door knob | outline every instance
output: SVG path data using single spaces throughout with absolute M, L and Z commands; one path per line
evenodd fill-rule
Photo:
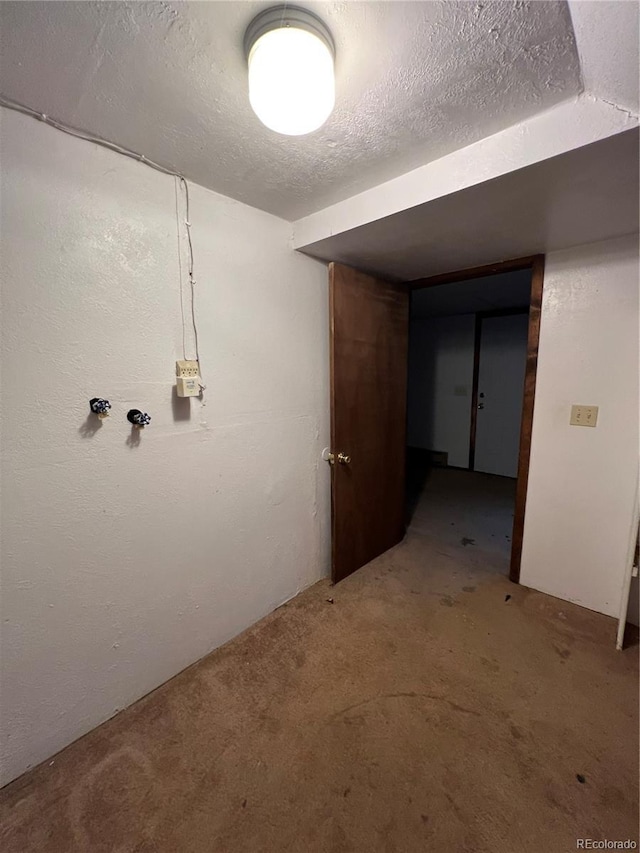
M 323 454 L 323 459 L 329 463 L 330 465 L 334 465 L 336 461 L 341 464 L 346 465 L 351 462 L 351 457 L 348 455 L 341 452 L 335 454 L 327 450 Z
M 484 403 L 479 403 L 477 407 L 480 410 L 484 409 Z

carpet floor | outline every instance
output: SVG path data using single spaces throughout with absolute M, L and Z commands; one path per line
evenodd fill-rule
M 412 470 L 410 482 L 415 499 L 408 499 L 409 521 L 411 531 L 433 537 L 443 544 L 450 545 L 476 546 L 477 550 L 491 553 L 492 559 L 485 566 L 508 575 L 511 550 L 516 488 L 516 479 L 458 469 L 430 468 L 417 463 Z
M 420 526 L 420 507 L 405 541 L 337 586 L 323 580 L 157 690 L 0 792 L 0 849 L 5 853 L 284 853 L 423 853 L 568 853 L 580 838 L 638 841 L 638 646 L 616 653 L 614 620 L 509 583 L 502 550 L 486 547 L 462 525 L 459 536 L 442 537 Z

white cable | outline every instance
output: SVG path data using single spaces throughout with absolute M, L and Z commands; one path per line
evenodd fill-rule
M 191 311 L 195 343 L 196 359 L 200 363 L 195 305 L 194 253 L 191 232 L 189 187 L 186 179 L 181 173 L 161 165 L 149 159 L 143 155 L 82 130 L 63 123 L 46 115 L 0 94 L 0 106 L 7 108 L 36 119 L 60 131 L 82 140 L 91 142 L 112 151 L 144 164 L 161 173 L 172 176 L 180 182 L 180 186 L 184 187 L 186 203 L 186 216 L 185 223 L 188 240 L 189 256 L 188 272 L 191 292 Z M 180 290 L 183 330 L 183 354 L 186 360 L 184 308 L 182 302 L 182 272 L 180 263 Z M 205 386 L 201 384 L 201 389 L 204 390 Z M 177 196 L 176 198 L 176 214 L 177 212 Z
M 181 173 L 163 166 L 147 158 L 143 155 L 82 130 L 60 122 L 46 115 L 6 97 L 0 94 L 0 106 L 10 109 L 39 120 L 61 131 L 80 139 L 91 142 L 140 162 L 164 174 L 175 176 L 184 181 L 184 177 Z
M 178 176 L 174 176 L 175 201 L 176 223 L 177 249 L 178 253 L 179 277 L 179 287 L 180 305 L 182 325 L 182 347 L 183 359 L 187 361 L 186 348 L 186 325 L 184 309 L 183 290 L 182 250 L 180 221 L 179 198 L 180 181 Z
M 195 289 L 196 281 L 194 275 L 194 255 L 191 234 L 190 207 L 190 199 L 188 183 L 184 177 L 180 176 L 180 185 L 184 187 L 185 195 L 185 222 L 189 254 L 188 274 L 189 278 L 191 295 L 191 310 L 195 347 L 196 359 L 200 368 L 199 343 L 195 309 Z M 204 390 L 205 386 L 201 384 L 201 390 Z

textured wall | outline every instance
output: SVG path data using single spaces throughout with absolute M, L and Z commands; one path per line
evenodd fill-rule
M 536 396 L 521 573 L 522 584 L 613 616 L 618 616 L 631 523 L 638 457 L 638 240 L 633 236 L 551 254 L 546 261 Z M 569 426 L 570 405 L 575 403 L 600 406 L 596 429 Z
M 27 118 L 2 111 L 2 695 L 2 782 L 9 780 L 137 699 L 319 578 L 328 568 L 329 473 L 319 454 L 328 441 L 327 273 L 323 265 L 289 250 L 290 227 L 285 222 L 193 185 L 191 215 L 196 256 L 197 308 L 206 402 L 173 399 L 174 362 L 182 350 L 174 181 L 130 160 L 64 135 Z M 131 406 L 147 410 L 154 420 L 136 442 L 124 417 Z M 113 401 L 112 415 L 96 432 L 87 401 L 97 394 Z

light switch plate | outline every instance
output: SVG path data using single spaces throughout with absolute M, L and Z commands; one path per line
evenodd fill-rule
M 592 427 L 596 427 L 598 414 L 598 406 L 572 405 L 571 410 L 570 425 Z

